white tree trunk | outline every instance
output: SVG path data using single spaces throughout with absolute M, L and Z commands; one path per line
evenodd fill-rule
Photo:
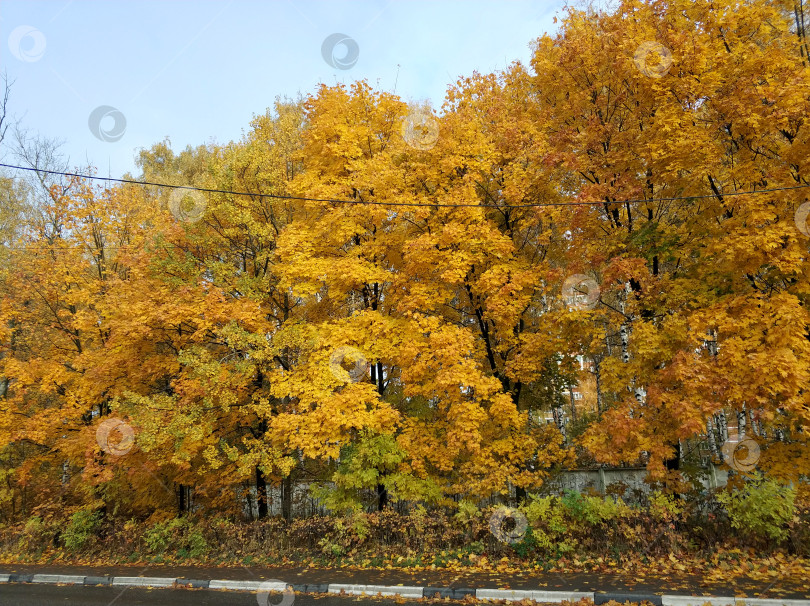
M 555 423 L 563 437 L 564 441 L 567 441 L 566 427 L 564 410 L 561 405 L 553 406 L 552 412 Z
M 628 364 L 630 360 L 629 347 L 629 330 L 627 324 L 623 323 L 620 328 L 621 350 L 623 363 Z M 626 388 L 635 395 L 637 401 L 641 404 L 642 400 L 639 397 L 639 389 L 635 387 L 635 379 L 631 379 L 631 384 Z M 631 406 L 629 410 L 629 417 L 634 418 L 634 410 Z
M 622 355 L 622 359 L 623 363 L 629 363 L 630 359 L 628 344 L 629 342 L 629 338 L 628 329 L 626 324 L 622 324 L 620 328 L 620 334 Z
M 722 454 L 717 444 L 715 436 L 715 432 L 711 417 L 707 421 L 707 437 L 710 449 L 712 456 L 716 459 L 723 460 Z
M 715 415 L 717 428 L 719 434 L 719 438 L 721 443 L 725 443 L 728 439 L 728 435 L 727 418 L 725 412 L 722 410 Z
M 761 428 L 758 429 L 753 407 L 748 410 L 752 433 L 758 437 L 761 435 Z

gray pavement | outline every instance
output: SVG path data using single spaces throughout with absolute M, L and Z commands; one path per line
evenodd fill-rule
M 230 568 L 133 566 L 94 567 L 20 565 L 0 570 L 0 603 L 28 603 L 44 594 L 44 603 L 72 603 L 71 599 L 97 600 L 99 589 L 117 592 L 108 604 L 118 603 L 126 595 L 137 603 L 174 603 L 173 595 L 184 602 L 191 593 L 215 601 L 222 590 L 232 590 L 240 602 L 248 595 L 260 606 L 292 606 L 296 602 L 334 598 L 341 600 L 364 600 L 370 597 L 396 597 L 398 603 L 420 601 L 424 599 L 463 600 L 468 603 L 530 600 L 539 603 L 574 602 L 583 599 L 591 600 L 595 606 L 611 601 L 637 603 L 648 602 L 655 606 L 751 606 L 810 606 L 806 579 L 789 579 L 776 574 L 773 581 L 748 596 L 741 596 L 742 583 L 738 578 L 723 587 L 708 588 L 699 576 L 687 575 L 674 584 L 672 576 L 663 576 L 641 582 L 619 575 L 503 574 L 440 570 L 415 571 L 328 569 L 285 567 Z M 151 602 L 137 601 L 148 598 Z
M 405 569 L 379 570 L 370 569 L 246 566 L 227 567 L 142 565 L 138 566 L 83 566 L 0 564 L 0 574 L 46 574 L 127 577 L 155 577 L 257 581 L 275 579 L 295 585 L 327 585 L 331 583 L 362 585 L 397 585 L 445 588 L 537 590 L 573 592 L 598 592 L 734 596 L 780 599 L 810 599 L 810 579 L 777 576 L 768 582 L 748 578 L 730 579 L 726 582 L 710 583 L 698 575 L 667 575 L 655 578 L 643 578 L 632 575 L 600 573 L 571 573 L 565 574 L 536 572 L 512 573 L 486 573 L 440 569 L 419 571 L 410 571 Z
M 175 589 L 149 589 L 132 587 L 128 588 L 39 585 L 0 585 L 0 606 L 134 606 L 138 605 L 161 606 L 292 606 L 292 604 L 284 604 L 282 594 L 270 595 L 261 605 L 255 593 L 226 591 Z M 393 606 L 397 603 L 392 599 L 360 598 L 356 597 L 344 598 L 328 595 L 318 595 L 296 594 L 294 606 Z

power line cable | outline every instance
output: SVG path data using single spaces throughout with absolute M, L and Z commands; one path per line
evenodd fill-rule
M 208 188 L 115 178 L 33 168 L 0 163 L 0 167 L 78 178 L 135 185 L 160 187 L 239 196 L 243 196 L 341 204 L 375 205 L 435 208 L 439 207 L 494 208 L 507 209 L 590 205 L 644 203 L 715 198 L 717 194 L 709 194 L 641 199 L 629 199 L 608 201 L 583 201 L 555 203 L 551 202 L 508 205 L 488 204 L 450 204 L 442 203 L 432 204 L 352 200 L 325 198 L 316 198 L 278 194 L 265 194 Z M 809 188 L 810 184 L 740 191 L 720 194 L 722 196 L 740 196 Z

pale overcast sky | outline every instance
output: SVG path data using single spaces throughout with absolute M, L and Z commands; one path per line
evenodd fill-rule
M 0 63 L 13 83 L 9 111 L 29 129 L 64 142 L 63 149 L 74 167 L 93 163 L 101 175 L 119 176 L 135 169 L 134 160 L 137 150 L 169 137 L 174 151 L 211 141 L 223 143 L 240 138 L 254 114 L 264 113 L 278 95 L 293 96 L 313 92 L 318 84 L 367 79 L 372 86 L 397 93 L 407 101 L 429 100 L 439 109 L 447 86 L 460 76 L 502 70 L 515 59 L 528 64 L 530 42 L 545 32 L 555 32 L 554 15 L 560 15 L 564 0 L 428 1 L 407 0 L 297 1 L 193 1 L 63 0 L 55 1 L 3 0 L 0 6 Z M 323 56 L 324 41 L 334 34 L 343 34 L 350 39 Z

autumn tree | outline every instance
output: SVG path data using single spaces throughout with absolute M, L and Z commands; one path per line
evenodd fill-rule
M 545 162 L 572 175 L 566 182 L 574 200 L 589 203 L 571 210 L 573 255 L 589 260 L 601 284 L 603 309 L 608 309 L 609 331 L 620 334 L 621 346 L 602 365 L 606 389 L 620 396 L 587 435 L 584 443 L 606 461 L 630 460 L 647 451 L 650 470 L 659 475 L 679 442 L 702 434 L 711 415 L 757 409 L 772 426 L 806 424 L 806 393 L 801 386 L 807 374 L 807 318 L 804 300 L 807 244 L 791 219 L 804 196 L 800 189 L 737 197 L 738 192 L 807 184 L 799 158 L 806 146 L 801 127 L 807 100 L 807 74 L 799 46 L 778 3 L 694 3 L 624 2 L 613 15 L 569 12 L 564 35 L 539 39 L 533 63 L 539 100 L 550 115 L 548 134 L 553 144 Z M 765 372 L 755 360 L 780 363 L 779 373 Z M 704 344 L 716 342 L 714 354 Z

